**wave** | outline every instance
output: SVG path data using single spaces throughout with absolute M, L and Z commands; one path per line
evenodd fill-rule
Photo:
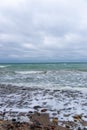
M 19 83 L 0 83 L 0 87 L 1 89 L 5 88 L 7 91 L 9 88 L 13 90 L 13 87 L 15 89 L 19 89 L 34 90 L 42 90 L 57 91 L 70 91 L 77 92 L 77 91 L 85 94 L 86 92 L 87 94 L 87 87 L 78 87 L 64 86 L 57 86 L 50 84 L 37 84 L 39 85 L 35 84 L 37 85 L 32 84 L 28 83 L 30 84 L 25 83 L 27 84 Z
M 15 73 L 20 74 L 45 74 L 47 72 L 45 71 L 15 71 Z
M 0 65 L 0 68 L 5 68 L 11 66 L 9 65 Z
M 7 66 L 1 66 L 0 64 L 0 68 L 5 68 Z

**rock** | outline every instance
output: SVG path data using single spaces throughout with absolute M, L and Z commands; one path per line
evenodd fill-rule
M 12 122 L 16 122 L 16 119 L 12 119 Z
M 78 130 L 82 130 L 79 126 L 78 129 Z
M 82 119 L 82 115 L 77 115 L 73 116 L 74 120 L 81 120 Z
M 46 112 L 48 110 L 46 109 L 42 109 L 41 112 Z
M 32 123 L 32 125 L 30 125 L 30 129 L 33 130 L 35 129 L 35 127 Z
M 32 107 L 37 110 L 38 109 L 42 107 L 40 106 L 37 105 L 37 106 Z
M 52 113 L 53 116 L 56 116 L 58 114 L 56 113 Z
M 31 114 L 34 112 L 30 111 L 28 112 Z
M 64 117 L 69 117 L 71 115 L 69 114 L 64 114 Z
M 40 126 L 41 124 L 38 120 L 34 120 L 35 127 L 36 126 Z
M 36 111 L 34 113 L 38 116 L 40 116 L 40 113 Z
M 49 130 L 54 130 L 55 128 L 55 126 L 51 126 L 51 129 Z
M 87 114 L 86 116 L 83 117 L 87 118 Z
M 48 102 L 43 102 L 43 105 L 46 105 L 47 103 Z
M 58 125 L 58 117 L 57 119 L 56 117 L 52 119 L 53 126 L 54 125 Z
M 87 128 L 82 129 L 85 130 L 87 130 Z
M 26 112 L 20 112 L 18 116 L 26 116 Z
M 45 126 L 44 129 L 46 130 L 50 130 L 50 128 Z
M 66 128 L 70 129 L 70 126 L 68 125 L 66 125 Z

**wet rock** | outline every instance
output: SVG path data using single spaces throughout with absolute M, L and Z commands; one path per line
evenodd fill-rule
M 15 125 L 16 128 L 20 127 L 21 123 L 20 125 L 20 122 L 16 122 Z
M 85 130 L 87 130 L 87 128 L 82 129 Z
M 25 88 L 21 89 L 24 90 L 28 90 Z
M 57 114 L 60 114 L 60 111 L 57 111 Z
M 38 120 L 34 120 L 34 125 L 36 126 L 40 126 L 41 124 Z
M 44 127 L 44 130 L 50 130 L 50 128 L 48 127 Z
M 30 130 L 35 130 L 35 126 L 33 124 L 31 125 L 30 126 Z
M 12 121 L 12 123 L 15 123 L 16 121 L 17 120 L 13 118 Z
M 82 130 L 79 126 L 78 129 L 78 130 Z
M 81 120 L 82 119 L 82 115 L 76 115 L 72 117 L 74 118 L 72 119 L 77 120 Z
M 64 114 L 64 117 L 69 117 L 71 115 L 69 114 Z
M 87 118 L 87 115 L 83 116 L 86 118 Z
M 35 98 L 36 101 L 40 100 L 36 98 Z
M 46 112 L 48 110 L 46 109 L 42 109 L 41 112 Z
M 70 129 L 70 126 L 68 125 L 66 125 L 66 128 Z
M 32 112 L 34 111 L 29 111 L 30 114 L 34 113 Z
M 51 125 L 50 130 L 54 130 L 55 128 L 55 126 L 52 126 Z
M 33 107 L 33 108 L 37 110 L 38 109 L 42 107 L 38 105 Z
M 46 105 L 47 103 L 48 102 L 43 102 L 43 105 Z
M 26 116 L 26 113 L 24 112 L 20 112 L 18 116 Z
M 58 125 L 58 118 L 56 117 L 52 119 L 53 126 L 54 125 Z

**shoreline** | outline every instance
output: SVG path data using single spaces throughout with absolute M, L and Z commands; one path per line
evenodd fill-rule
M 86 108 L 87 102 L 86 104 L 87 97 L 87 93 L 85 92 L 71 90 L 59 90 L 41 89 L 37 88 L 21 87 L 13 86 L 9 85 L 5 86 L 6 85 L 0 85 L 0 119 L 3 120 L 3 113 L 5 113 L 4 118 L 4 120 L 12 120 L 14 117 L 17 121 L 18 116 L 22 114 L 25 116 L 19 116 L 21 117 L 19 121 L 22 122 L 28 122 L 28 118 L 27 115 L 29 114 L 36 113 L 34 112 L 42 113 L 41 110 L 43 109 L 47 110 L 42 114 L 49 114 L 50 121 L 51 120 L 54 118 L 58 118 L 58 120 L 60 123 L 61 125 L 61 122 L 74 122 L 73 116 L 77 115 L 81 115 L 82 116 L 81 119 L 84 124 L 84 121 L 87 125 L 87 114 L 86 116 L 87 110 L 87 106 Z M 78 122 L 77 125 L 79 125 Z
M 22 123 L 19 118 L 22 116 L 22 118 L 25 117 L 25 113 L 19 113 L 19 117 L 17 121 L 17 119 L 15 119 L 15 117 L 10 120 L 4 120 L 4 118 L 0 120 L 0 130 L 8 130 L 6 129 L 10 130 L 8 129 L 13 130 L 25 130 L 23 129 L 28 130 L 87 130 L 87 121 L 84 121 L 80 119 L 80 120 L 78 119 L 71 122 L 72 121 L 59 121 L 58 118 L 52 118 L 54 119 L 50 120 L 49 114 L 45 113 L 40 113 L 36 111 L 33 113 L 28 113 L 27 115 L 28 119 L 27 123 L 26 121 L 22 121 Z M 45 110 L 44 108 L 43 110 Z

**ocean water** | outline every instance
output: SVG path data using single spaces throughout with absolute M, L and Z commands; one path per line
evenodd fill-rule
M 39 88 L 56 89 L 67 88 L 78 89 L 82 89 L 87 88 L 87 63 L 57 63 L 53 64 L 49 63 L 51 64 L 0 64 L 0 84 L 4 84 L 8 85 L 8 84 L 20 86 L 25 86 L 35 88 Z
M 0 64 L 0 112 L 7 111 L 6 119 L 7 118 L 13 118 L 9 116 L 9 112 L 24 112 L 35 111 L 33 107 L 38 105 L 42 107 L 37 111 L 41 111 L 42 108 L 46 108 L 48 113 L 50 114 L 50 118 L 53 117 L 58 117 L 59 120 L 63 120 L 67 121 L 68 120 L 73 121 L 73 116 L 76 114 L 82 114 L 82 119 L 87 121 L 87 93 L 87 63 L 57 63 L 53 64 L 49 63 L 51 64 Z

